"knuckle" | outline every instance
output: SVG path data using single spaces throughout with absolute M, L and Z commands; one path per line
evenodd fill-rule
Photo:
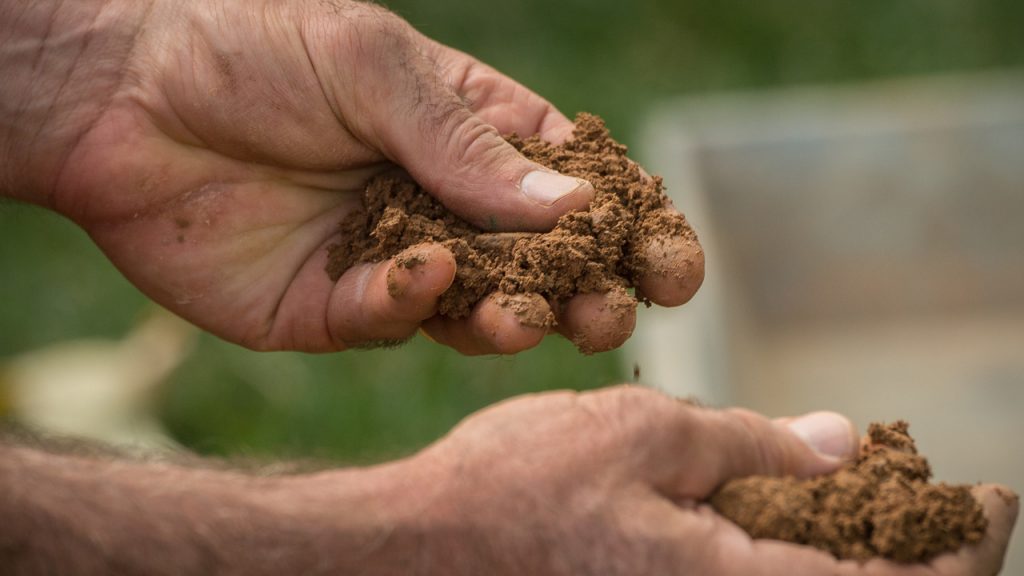
M 386 82 L 396 71 L 408 66 L 416 50 L 415 36 L 410 25 L 392 12 L 375 5 L 359 3 L 346 8 L 341 18 L 332 13 L 329 6 L 314 12 L 308 23 L 309 28 L 319 30 L 326 42 L 332 60 L 345 63 L 344 68 L 351 72 L 346 81 L 360 85 L 362 89 Z
M 561 390 L 523 394 L 488 406 L 468 416 L 459 423 L 454 430 L 464 431 L 468 428 L 479 431 L 483 428 L 490 428 L 494 426 L 503 426 L 505 421 L 513 421 L 529 417 L 534 418 L 548 416 L 553 419 L 570 411 L 576 406 L 582 395 L 576 391 L 568 390 Z
M 750 461 L 751 467 L 760 473 L 774 475 L 790 470 L 791 456 L 770 428 L 772 424 L 763 416 L 750 410 L 739 408 L 732 408 L 723 413 L 732 421 L 737 436 L 736 440 L 739 445 L 747 447 L 746 456 Z
M 686 417 L 687 409 L 681 407 L 683 403 L 657 390 L 636 385 L 626 384 L 602 390 L 594 393 L 594 403 L 606 422 L 628 443 L 644 442 L 666 434 L 678 434 L 681 426 L 688 432 L 690 419 Z
M 501 160 L 506 145 L 495 128 L 473 114 L 460 102 L 454 111 L 440 111 L 445 117 L 439 118 L 447 129 L 443 131 L 449 135 L 448 141 L 450 156 L 457 166 L 466 166 L 473 165 L 478 166 L 482 163 L 492 168 L 496 168 L 495 164 Z

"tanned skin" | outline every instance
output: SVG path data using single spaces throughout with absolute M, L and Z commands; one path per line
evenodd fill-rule
M 368 176 L 400 165 L 451 209 L 471 221 L 503 230 L 543 230 L 593 197 L 589 183 L 547 174 L 538 189 L 523 178 L 538 169 L 500 139 L 500 132 L 537 133 L 556 143 L 569 135 L 570 121 L 539 96 L 465 54 L 435 43 L 380 7 L 341 0 L 38 0 L 0 0 L 0 193 L 48 207 L 82 226 L 130 281 L 167 308 L 225 339 L 256 349 L 336 350 L 408 337 L 421 328 L 437 340 L 466 353 L 512 353 L 536 345 L 545 334 L 506 321 L 499 309 L 480 308 L 468 319 L 454 323 L 436 317 L 436 301 L 454 277 L 454 258 L 439 245 L 428 249 L 425 264 L 399 280 L 409 285 L 400 299 L 387 294 L 390 262 L 355 267 L 333 283 L 324 272 L 327 244 L 337 241 L 335 224 L 358 205 L 358 192 Z M 890 576 L 994 574 L 999 569 L 1017 513 L 1017 500 L 1006 488 L 988 485 L 975 489 L 990 522 L 984 541 L 920 566 L 841 562 L 818 550 L 750 538 L 701 502 L 723 481 L 750 474 L 815 475 L 833 470 L 856 450 L 856 434 L 848 420 L 829 412 L 773 422 L 750 412 L 701 409 L 646 389 L 625 386 L 584 394 L 561 392 L 515 398 L 472 416 L 435 444 L 411 457 L 373 467 L 271 477 L 191 466 L 56 453 L 13 443 L 0 443 L 0 572 L 7 574 L 333 574 L 553 575 L 722 574 Z M 653 302 L 675 306 L 675 286 L 646 282 Z M 602 302 L 567 308 L 599 315 Z M 493 326 L 505 326 L 500 341 L 493 338 Z
M 625 386 L 587 393 L 555 392 L 512 399 L 469 417 L 444 438 L 412 457 L 373 467 L 264 478 L 223 470 L 54 454 L 12 445 L 0 447 L 0 566 L 14 574 L 271 574 L 608 575 L 660 574 L 909 576 L 914 575 L 990 575 L 998 571 L 1017 512 L 1016 498 L 1007 488 L 989 485 L 974 489 L 991 524 L 983 542 L 937 558 L 928 565 L 896 565 L 886 561 L 840 562 L 821 550 L 775 541 L 755 541 L 702 502 L 725 480 L 751 474 L 813 475 L 829 472 L 857 450 L 857 435 L 847 420 L 828 412 L 775 422 L 743 410 L 715 411 L 681 402 L 649 389 Z

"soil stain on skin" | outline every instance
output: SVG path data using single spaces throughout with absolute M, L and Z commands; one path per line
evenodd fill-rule
M 862 443 L 858 458 L 835 473 L 807 480 L 757 476 L 730 481 L 709 500 L 712 506 L 755 538 L 769 538 L 814 546 L 830 552 L 840 559 L 864 560 L 878 556 L 905 563 L 926 561 L 937 555 L 981 540 L 988 526 L 983 511 L 968 487 L 929 483 L 931 470 L 927 460 L 918 454 L 906 422 L 900 421 L 889 425 L 872 424 Z
M 578 115 L 573 138 L 558 146 L 534 137 L 523 139 L 513 134 L 505 138 L 530 159 L 559 172 L 590 181 L 597 194 L 587 210 L 563 215 L 550 233 L 487 232 L 457 217 L 406 176 L 390 174 L 371 179 L 364 193 L 364 210 L 350 214 L 340 223 L 341 235 L 350 243 L 331 245 L 327 273 L 335 280 L 356 263 L 381 261 L 394 257 L 407 248 L 423 242 L 440 243 L 453 253 L 458 267 L 453 285 L 439 298 L 439 314 L 453 318 L 467 317 L 476 304 L 493 291 L 508 295 L 535 294 L 552 303 L 563 302 L 577 294 L 614 292 L 625 296 L 627 303 L 617 298 L 614 305 L 635 308 L 637 301 L 625 291 L 638 285 L 645 276 L 665 273 L 650 262 L 651 247 L 660 239 L 673 238 L 689 255 L 674 279 L 695 289 L 703 278 L 703 254 L 695 234 L 682 215 L 672 210 L 659 177 L 649 178 L 626 155 L 626 147 L 612 140 L 601 118 L 585 113 Z M 527 311 L 522 298 L 507 298 L 500 300 L 513 308 L 524 325 L 550 327 L 556 322 L 553 314 Z M 548 308 L 541 301 L 537 309 Z
M 540 296 L 533 294 L 500 294 L 496 301 L 499 306 L 512 311 L 521 325 L 534 328 L 546 328 L 554 324 L 554 315 Z

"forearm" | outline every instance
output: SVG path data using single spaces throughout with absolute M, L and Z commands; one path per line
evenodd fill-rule
M 0 195 L 52 206 L 63 163 L 83 134 L 102 117 L 104 108 L 120 85 L 133 47 L 153 0 L 0 0 L 0 159 Z
M 0 563 L 8 573 L 121 574 L 308 574 L 331 573 L 399 574 L 415 558 L 419 532 L 413 525 L 417 505 L 409 497 L 424 490 L 410 491 L 407 483 L 419 480 L 405 473 L 404 462 L 362 470 L 334 471 L 302 476 L 258 477 L 233 472 L 148 463 L 104 460 L 51 454 L 17 446 L 0 445 Z

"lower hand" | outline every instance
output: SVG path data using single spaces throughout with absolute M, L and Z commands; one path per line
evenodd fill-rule
M 835 414 L 819 413 L 813 417 L 772 421 L 748 411 L 702 409 L 641 387 L 617 387 L 590 393 L 549 393 L 512 399 L 468 418 L 447 436 L 412 460 L 423 493 L 437 493 L 417 516 L 425 525 L 422 557 L 429 567 L 444 574 L 623 575 L 647 574 L 907 576 L 992 575 L 999 571 L 1017 512 L 1017 504 L 1000 496 L 1010 490 L 986 484 L 974 490 L 990 522 L 983 542 L 934 558 L 928 565 L 901 565 L 877 558 L 864 564 L 837 560 L 828 553 L 812 548 L 778 541 L 754 540 L 702 502 L 727 479 L 756 474 L 808 476 L 831 472 L 858 450 L 858 436 L 849 421 Z

